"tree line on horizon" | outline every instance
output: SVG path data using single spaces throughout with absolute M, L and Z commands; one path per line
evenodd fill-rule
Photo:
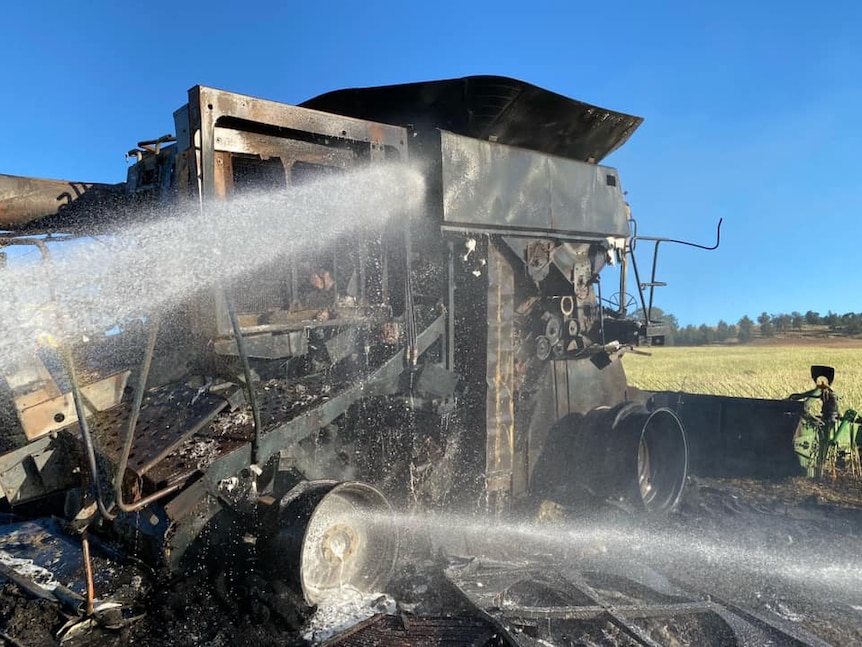
M 824 315 L 814 311 L 773 314 L 763 312 L 754 320 L 746 315 L 733 324 L 722 320 L 712 327 L 705 324 L 680 326 L 676 317 L 657 308 L 653 308 L 652 319 L 661 321 L 668 325 L 668 332 L 665 339 L 666 345 L 683 346 L 698 346 L 716 343 L 748 343 L 756 337 L 772 337 L 802 330 L 808 327 L 826 327 L 831 333 L 846 336 L 862 335 L 862 312 L 856 313 L 851 312 L 840 315 L 831 311 Z

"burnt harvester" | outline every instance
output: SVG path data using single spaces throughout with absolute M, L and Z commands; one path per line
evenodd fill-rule
M 117 234 L 150 204 L 200 204 L 200 218 L 222 201 L 250 190 L 281 192 L 361 167 L 418 165 L 426 185 L 423 205 L 377 227 L 367 225 L 267 264 L 264 269 L 194 294 L 169 312 L 147 313 L 107 335 L 43 345 L 39 353 L 17 359 L 5 376 L 4 456 L 0 456 L 0 485 L 9 505 L 20 511 L 65 492 L 67 512 L 80 523 L 134 538 L 131 544 L 151 561 L 178 570 L 211 551 L 229 533 L 272 555 L 310 603 L 345 580 L 365 591 L 382 585 L 396 555 L 397 535 L 387 520 L 390 507 L 456 507 L 500 513 L 539 497 L 574 503 L 610 497 L 647 512 L 673 509 L 684 487 L 688 459 L 685 432 L 672 410 L 633 403 L 619 356 L 639 346 L 662 342 L 662 324 L 651 320 L 639 280 L 640 318 L 633 318 L 625 281 L 631 257 L 632 222 L 617 170 L 598 163 L 627 140 L 642 119 L 584 104 L 506 77 L 471 78 L 332 92 L 295 107 L 199 86 L 175 115 L 176 135 L 138 145 L 124 186 L 96 186 L 0 176 L 2 246 L 34 245 L 47 263 L 66 239 Z

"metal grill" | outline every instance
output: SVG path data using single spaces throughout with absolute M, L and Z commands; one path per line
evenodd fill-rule
M 158 463 L 181 445 L 185 440 L 199 431 L 227 406 L 227 400 L 208 393 L 199 394 L 196 389 L 182 385 L 172 385 L 149 393 L 142 405 L 135 431 L 135 437 L 129 457 L 128 469 L 141 478 Z M 125 402 L 119 406 L 98 416 L 93 427 L 93 432 L 103 454 L 116 465 L 119 461 L 131 411 L 131 403 Z
M 729 604 L 702 598 L 682 589 L 656 572 L 651 571 L 651 586 L 635 578 L 604 572 L 581 572 L 564 566 L 553 568 L 546 565 L 514 565 L 475 561 L 465 567 L 447 569 L 446 576 L 465 597 L 492 621 L 509 642 L 516 645 L 535 645 L 537 640 L 557 644 L 573 637 L 583 641 L 620 646 L 641 645 L 651 647 L 681 644 L 705 644 L 743 647 L 769 644 L 823 646 L 825 642 L 779 619 L 768 619 Z

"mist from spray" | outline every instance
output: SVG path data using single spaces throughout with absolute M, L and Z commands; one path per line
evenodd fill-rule
M 145 317 L 183 301 L 198 291 L 226 284 L 286 256 L 319 250 L 336 237 L 366 228 L 378 229 L 392 219 L 418 208 L 425 191 L 421 174 L 401 167 L 374 167 L 275 192 L 248 192 L 224 201 L 211 201 L 202 209 L 195 204 L 147 214 L 141 223 L 123 229 L 115 236 L 68 245 L 49 262 L 7 266 L 0 291 L 0 325 L 5 333 L 0 348 L 0 371 L 32 350 L 35 340 L 44 332 L 69 343 L 104 330 L 104 323 Z M 826 539 L 825 547 L 815 552 L 799 547 L 758 544 L 756 538 L 641 525 L 594 522 L 579 524 L 504 523 L 470 517 L 438 514 L 418 515 L 395 515 L 395 523 L 403 534 L 419 535 L 452 554 L 524 559 L 539 554 L 572 561 L 597 557 L 616 558 L 682 567 L 725 570 L 740 578 L 770 577 L 804 586 L 812 585 L 847 596 L 862 591 L 862 569 L 853 552 Z
M 421 173 L 401 166 L 377 166 L 275 191 L 249 191 L 223 201 L 212 200 L 203 205 L 190 202 L 170 210 L 149 212 L 113 236 L 54 245 L 61 248 L 46 262 L 12 265 L 5 269 L 0 294 L 0 328 L 5 332 L 0 347 L 0 370 L 7 368 L 33 349 L 35 341 L 45 334 L 67 343 L 107 330 L 113 323 L 147 317 L 176 304 L 200 290 L 222 286 L 262 268 L 280 258 L 319 250 L 336 237 L 368 227 L 378 231 L 393 217 L 406 215 L 421 205 L 425 189 Z
M 565 563 L 576 568 L 597 560 L 649 565 L 669 575 L 680 574 L 696 580 L 700 578 L 708 592 L 713 577 L 724 580 L 722 586 L 739 586 L 740 590 L 757 586 L 779 588 L 790 585 L 797 590 L 827 592 L 847 601 L 858 598 L 856 604 L 862 603 L 862 566 L 853 551 L 847 552 L 847 536 L 824 531 L 815 533 L 816 542 L 794 540 L 783 525 L 762 517 L 757 525 L 746 529 L 735 523 L 727 527 L 696 528 L 660 519 L 649 520 L 641 516 L 607 519 L 586 518 L 582 521 L 510 522 L 473 516 L 438 513 L 401 513 L 380 523 L 395 524 L 402 536 L 415 543 L 418 538 L 429 543 L 434 553 L 441 550 L 450 555 L 486 558 L 511 562 L 534 560 Z

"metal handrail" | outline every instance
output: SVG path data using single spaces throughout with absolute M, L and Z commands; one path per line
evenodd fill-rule
M 663 242 L 679 244 L 709 251 L 717 249 L 720 244 L 720 230 L 724 218 L 720 218 L 717 225 L 715 244 L 710 246 L 681 240 L 662 237 L 639 236 L 635 233 L 629 240 L 629 247 L 631 254 L 632 266 L 634 271 L 644 316 L 646 323 L 650 323 L 653 304 L 654 289 L 657 285 L 655 279 L 659 246 Z M 652 265 L 650 283 L 641 284 L 636 259 L 634 252 L 638 240 L 655 242 Z M 650 287 L 648 308 L 644 296 L 643 287 Z M 632 219 L 635 225 L 636 232 L 636 222 Z

